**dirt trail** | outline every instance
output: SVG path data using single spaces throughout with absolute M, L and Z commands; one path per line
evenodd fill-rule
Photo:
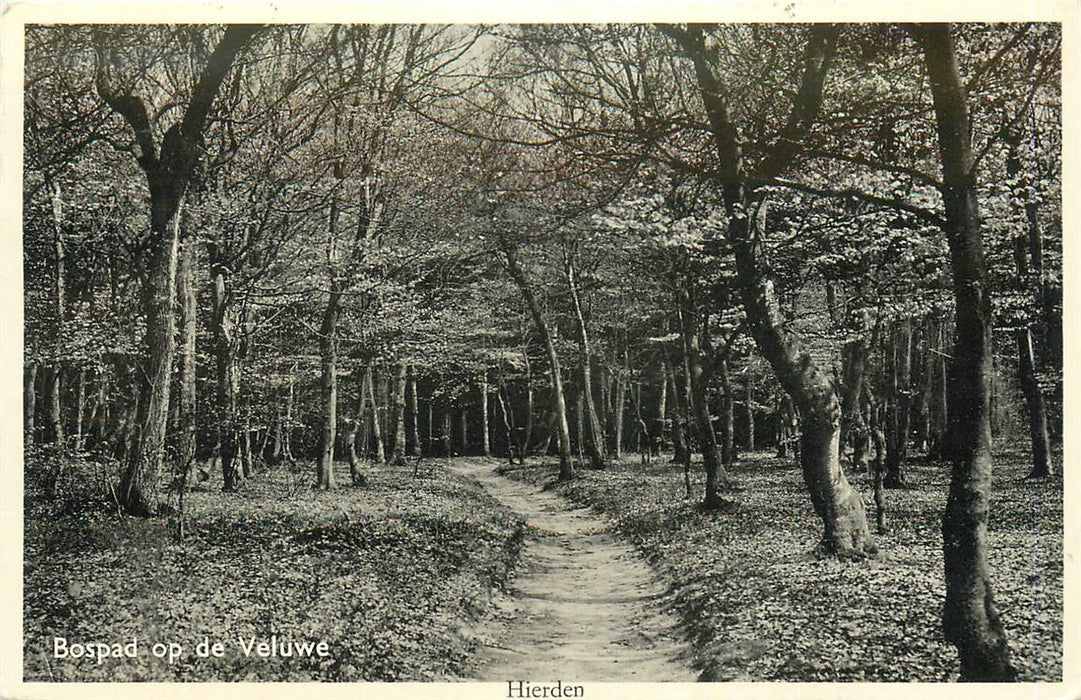
M 659 608 L 665 589 L 633 549 L 606 532 L 606 523 L 586 509 L 575 508 L 563 498 L 530 485 L 496 475 L 494 460 L 456 459 L 450 465 L 454 471 L 476 478 L 492 496 L 525 518 L 529 527 L 517 574 L 508 594 L 497 597 L 495 616 L 478 634 L 484 644 L 475 678 L 484 681 L 528 680 L 533 681 L 695 681 L 696 675 L 686 662 L 687 650 L 677 637 L 674 619 Z

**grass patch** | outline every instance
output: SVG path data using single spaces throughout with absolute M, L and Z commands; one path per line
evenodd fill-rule
M 102 464 L 71 462 L 64 492 L 45 500 L 33 484 L 41 466 L 27 456 L 24 583 L 24 678 L 28 681 L 370 681 L 453 679 L 467 673 L 476 642 L 468 632 L 471 623 L 485 616 L 493 588 L 503 586 L 516 563 L 524 524 L 474 483 L 437 467 L 429 478 L 414 479 L 406 468 L 370 468 L 367 488 L 314 492 L 283 467 L 261 473 L 232 495 L 204 486 L 189 495 L 187 535 L 180 545 L 174 541 L 172 520 L 123 518 L 100 492 Z M 289 641 L 326 641 L 330 657 L 245 657 L 239 642 L 255 637 L 269 641 L 272 634 Z M 65 637 L 70 642 L 139 643 L 137 659 L 53 659 L 53 637 Z M 180 642 L 186 653 L 171 664 L 150 654 L 151 643 Z M 196 658 L 195 646 L 205 638 L 225 644 L 223 658 Z M 339 483 L 348 483 L 347 466 L 339 465 Z
M 944 464 L 915 459 L 907 472 L 914 489 L 887 491 L 890 533 L 876 537 L 880 556 L 863 562 L 845 562 L 813 556 L 822 528 L 813 511 L 798 469 L 790 462 L 760 451 L 743 456 L 732 474 L 746 490 L 725 496 L 738 502 L 730 512 L 704 512 L 697 507 L 704 489 L 700 464 L 695 467 L 692 499 L 685 498 L 682 469 L 664 459 L 643 466 L 633 456 L 603 472 L 580 470 L 574 479 L 556 487 L 560 493 L 609 517 L 616 532 L 628 538 L 672 584 L 672 605 L 695 647 L 695 664 L 705 679 L 767 681 L 955 681 L 958 667 L 956 650 L 942 638 L 940 619 L 944 593 L 941 524 L 949 471 Z M 998 454 L 990 523 L 990 557 L 996 601 L 1005 623 L 1013 658 L 1024 680 L 1057 681 L 1062 679 L 1063 541 L 1063 490 L 1059 480 L 1029 481 L 1024 453 Z M 508 470 L 506 476 L 544 486 L 555 482 L 557 465 L 526 465 L 531 468 Z M 873 503 L 868 475 L 849 475 L 867 503 L 873 528 Z

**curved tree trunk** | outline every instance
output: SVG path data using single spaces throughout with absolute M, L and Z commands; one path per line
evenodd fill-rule
M 875 550 L 868 529 L 863 501 L 851 487 L 840 467 L 839 446 L 841 408 L 832 383 L 803 348 L 799 339 L 786 328 L 769 268 L 765 262 L 762 231 L 765 225 L 765 200 L 746 192 L 740 132 L 729 110 L 725 90 L 711 66 L 702 28 L 693 24 L 686 30 L 661 27 L 677 40 L 692 61 L 718 156 L 722 191 L 728 222 L 726 237 L 736 256 L 736 280 L 747 318 L 747 325 L 760 351 L 772 367 L 783 389 L 793 400 L 802 417 L 800 463 L 813 506 L 825 525 L 821 545 L 826 552 L 857 555 Z M 810 129 L 821 102 L 823 84 L 840 29 L 833 25 L 816 25 L 809 29 L 802 79 L 789 119 L 775 147 L 761 165 L 758 175 L 770 179 L 790 166 L 800 143 Z

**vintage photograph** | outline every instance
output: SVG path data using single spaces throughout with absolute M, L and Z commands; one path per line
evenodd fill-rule
M 701 23 L 341 24 L 27 24 L 23 30 L 22 179 L 22 680 L 27 683 L 483 681 L 501 684 L 493 698 L 584 697 L 589 682 L 1063 682 L 1064 676 L 1062 25 L 1055 23 Z

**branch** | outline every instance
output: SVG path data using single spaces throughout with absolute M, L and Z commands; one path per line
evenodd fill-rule
M 940 227 L 945 226 L 945 220 L 934 212 L 899 200 L 872 194 L 849 188 L 840 190 L 827 188 L 822 188 L 779 178 L 774 178 L 770 180 L 746 179 L 746 183 L 756 187 L 767 186 L 774 186 L 820 196 L 847 199 L 854 199 L 870 203 L 887 208 L 908 213 L 927 223 Z
M 825 79 L 831 61 L 836 52 L 840 25 L 814 25 L 810 31 L 803 59 L 804 70 L 800 86 L 787 121 L 772 149 L 759 169 L 759 176 L 769 179 L 778 176 L 790 166 L 798 153 L 800 144 L 807 136 L 821 106 Z
M 147 109 L 141 98 L 130 94 L 114 91 L 108 83 L 105 73 L 104 47 L 98 44 L 96 51 L 95 84 L 98 93 L 108 106 L 123 117 L 133 130 L 137 145 L 136 160 L 143 169 L 148 172 L 154 169 L 158 162 L 158 150 L 150 125 Z
M 229 25 L 220 41 L 209 58 L 195 88 L 181 125 L 181 131 L 189 139 L 197 139 L 202 134 L 210 108 L 218 91 L 237 55 L 252 37 L 262 29 L 261 25 Z

